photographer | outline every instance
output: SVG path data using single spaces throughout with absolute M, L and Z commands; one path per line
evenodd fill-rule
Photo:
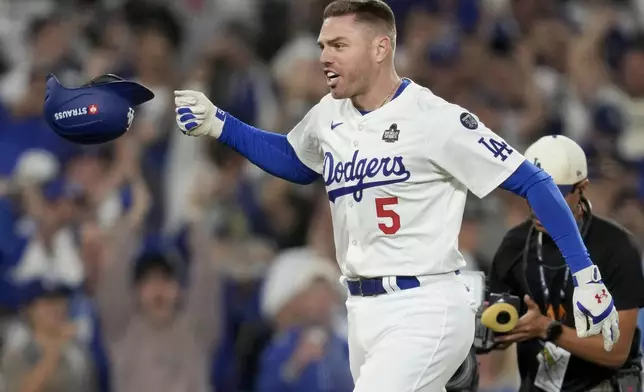
M 613 294 L 620 321 L 620 338 L 611 351 L 606 351 L 601 337 L 596 336 L 586 339 L 579 339 L 574 328 L 573 303 L 573 281 L 571 274 L 554 242 L 534 215 L 528 220 L 513 228 L 507 233 L 495 255 L 489 276 L 488 292 L 492 294 L 508 293 L 522 299 L 523 304 L 517 325 L 506 334 L 496 336 L 495 341 L 503 349 L 517 342 L 518 365 L 521 377 L 521 391 L 602 391 L 641 390 L 640 332 L 636 325 L 639 308 L 644 306 L 644 282 L 640 253 L 631 234 L 615 224 L 592 213 L 590 202 L 583 195 L 588 186 L 586 157 L 582 149 L 572 140 L 562 136 L 546 136 L 534 143 L 525 153 L 526 158 L 550 174 L 564 195 L 578 222 L 585 243 L 592 259 L 598 267 L 608 290 Z

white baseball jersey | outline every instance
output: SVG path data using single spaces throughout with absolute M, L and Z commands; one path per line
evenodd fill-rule
M 418 276 L 452 272 L 466 265 L 458 249 L 458 240 L 468 189 L 481 199 L 496 188 L 513 173 L 524 160 L 523 156 L 481 123 L 469 112 L 436 96 L 428 89 L 411 82 L 399 96 L 381 108 L 363 115 L 354 107 L 349 99 L 336 100 L 327 94 L 287 136 L 300 160 L 323 177 L 330 202 L 337 259 L 343 274 L 348 277 L 370 277 L 407 275 Z

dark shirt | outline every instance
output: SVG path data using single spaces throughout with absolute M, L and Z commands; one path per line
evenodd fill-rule
M 540 264 L 544 272 L 545 283 L 549 293 L 549 302 L 557 317 L 564 325 L 574 328 L 574 319 L 572 302 L 573 288 L 571 273 L 566 273 L 567 267 L 554 241 L 544 232 L 540 246 L 537 231 L 532 229 L 529 245 L 525 253 L 531 222 L 527 221 L 509 230 L 504 238 L 494 258 L 489 276 L 488 289 L 490 293 L 502 293 L 507 292 L 522 298 L 526 294 L 530 295 L 540 307 L 543 314 L 548 314 L 541 279 Z M 593 263 L 598 266 L 604 282 L 614 299 L 615 306 L 618 311 L 644 307 L 644 276 L 642 270 L 642 255 L 631 234 L 616 224 L 593 214 L 581 227 L 584 240 Z M 612 377 L 616 370 L 600 366 L 571 355 L 562 387 L 566 391 L 579 391 L 586 390 Z M 542 343 L 539 339 L 517 343 L 518 364 L 523 384 L 533 384 L 539 365 L 537 355 L 542 349 Z M 639 366 L 640 350 L 640 330 L 636 329 L 628 359 L 623 367 Z M 525 389 L 524 385 L 522 390 L 541 391 L 535 387 Z M 558 311 L 561 304 L 564 311 Z M 560 293 L 563 289 L 563 301 Z

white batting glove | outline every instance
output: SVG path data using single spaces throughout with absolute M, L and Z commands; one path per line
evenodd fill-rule
M 207 135 L 218 139 L 221 135 L 226 116 L 226 112 L 218 108 L 201 92 L 189 90 L 175 91 L 176 121 L 182 133 L 191 136 L 198 136 Z
M 613 345 L 618 341 L 620 335 L 618 314 L 615 308 L 613 298 L 602 281 L 600 272 L 597 266 L 593 265 L 578 272 L 573 275 L 575 283 L 573 298 L 575 324 L 578 337 L 584 338 L 602 333 L 604 341 L 604 347 L 606 351 L 612 350 Z

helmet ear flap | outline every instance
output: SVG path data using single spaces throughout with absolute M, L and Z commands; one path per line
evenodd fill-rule
M 82 85 L 81 87 L 89 87 L 93 86 L 100 85 L 116 81 L 123 81 L 124 79 L 116 75 L 112 74 L 105 74 L 97 77 L 93 79 L 87 83 Z

